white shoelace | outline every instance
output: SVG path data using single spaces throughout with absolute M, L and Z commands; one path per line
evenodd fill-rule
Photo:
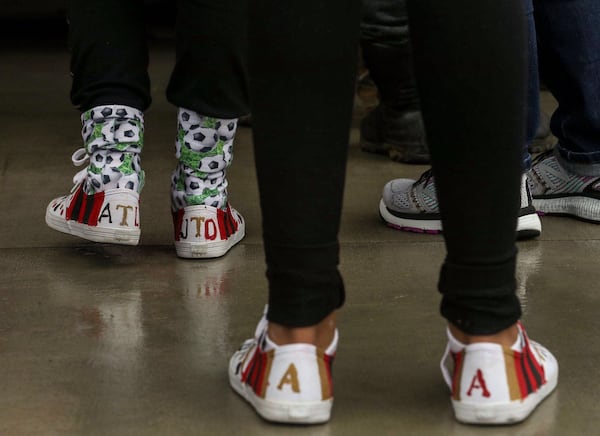
M 450 354 L 450 344 L 448 343 L 446 347 L 445 351 L 440 363 L 440 368 L 444 379 L 447 385 L 451 390 L 452 388 L 452 377 L 448 368 L 447 367 L 446 362 Z
M 73 153 L 72 157 L 72 161 L 74 165 L 79 167 L 84 164 L 89 160 L 90 156 L 85 148 L 80 148 Z M 87 176 L 87 167 L 76 173 L 73 179 L 73 183 L 77 186 L 85 180 Z

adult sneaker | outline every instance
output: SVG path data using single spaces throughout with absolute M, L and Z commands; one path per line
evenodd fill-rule
M 228 203 L 224 209 L 205 205 L 182 206 L 172 211 L 174 231 L 174 243 L 177 255 L 183 258 L 213 258 L 223 256 L 236 244 L 242 240 L 245 234 L 245 223 L 243 217 L 233 208 Z
M 543 214 L 554 215 L 565 215 L 596 223 L 600 223 L 600 176 L 581 176 L 567 171 L 559 162 L 554 152 L 552 150 L 538 156 L 534 161 L 531 169 L 528 174 L 529 185 L 533 198 L 533 203 L 536 209 Z
M 436 192 L 433 174 L 429 169 L 417 181 L 410 179 L 396 179 L 389 182 L 384 186 L 382 196 L 379 205 L 379 212 L 381 217 L 388 226 L 401 230 L 413 232 L 437 234 L 442 232 L 442 224 Z M 517 238 L 522 239 L 536 237 L 541 234 L 541 223 L 533 204 L 526 177 L 524 174 L 521 185 L 521 206 L 518 217 L 517 226 Z
M 518 324 L 519 335 L 515 344 L 510 348 L 494 343 L 474 343 L 467 345 L 461 343 L 448 331 L 448 345 L 441 364 L 442 373 L 451 391 L 451 400 L 456 419 L 461 422 L 473 424 L 510 424 L 524 421 L 534 410 L 556 387 L 558 379 L 558 363 L 552 354 L 540 344 L 529 340 L 523 326 Z M 450 363 L 453 367 L 452 372 L 446 366 Z
M 322 350 L 311 344 L 276 345 L 268 338 L 267 331 L 268 323 L 264 315 L 257 327 L 254 338 L 245 341 L 239 350 L 231 358 L 229 366 L 229 378 L 232 388 L 248 402 L 262 418 L 273 422 L 299 424 L 312 424 L 323 423 L 329 420 L 333 403 L 331 368 L 338 342 L 337 329 L 333 340 L 326 350 Z

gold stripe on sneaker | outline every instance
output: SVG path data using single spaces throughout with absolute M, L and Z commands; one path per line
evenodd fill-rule
M 516 372 L 515 363 L 515 359 L 513 350 L 508 348 L 504 347 L 503 353 L 507 380 L 509 392 L 510 400 L 513 401 L 521 399 L 521 393 L 519 384 Z

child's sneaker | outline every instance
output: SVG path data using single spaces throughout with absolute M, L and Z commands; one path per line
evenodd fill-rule
M 467 345 L 461 343 L 447 330 L 448 346 L 441 363 L 442 372 L 451 392 L 452 403 L 457 420 L 465 423 L 478 424 L 512 424 L 526 419 L 533 411 L 556 387 L 558 379 L 558 363 L 552 354 L 540 344 L 529 340 L 523 326 L 518 323 L 519 335 L 516 343 L 510 348 L 495 343 L 475 343 Z M 446 367 L 448 355 L 452 356 L 453 364 L 453 375 Z
M 428 169 L 417 181 L 410 179 L 395 179 L 389 182 L 384 186 L 382 196 L 379 205 L 379 212 L 381 217 L 389 227 L 411 232 L 437 234 L 442 232 L 442 224 L 436 192 L 434 178 L 432 172 Z M 527 179 L 524 174 L 521 185 L 521 204 L 517 224 L 517 238 L 522 239 L 536 237 L 541 234 L 541 223 L 534 207 L 527 183 Z
M 184 258 L 209 258 L 220 257 L 236 244 L 243 239 L 245 232 L 244 218 L 228 203 L 226 170 L 231 164 L 233 157 L 233 143 L 237 127 L 237 119 L 219 119 L 203 116 L 191 110 L 180 108 L 178 114 L 178 131 L 176 143 L 176 156 L 179 162 L 172 176 L 171 187 L 171 199 L 174 230 L 175 247 L 178 256 Z
M 183 258 L 213 258 L 223 256 L 236 244 L 243 239 L 245 232 L 245 225 L 243 217 L 228 204 L 225 209 L 205 205 L 187 206 L 173 210 L 174 242 L 177 255 Z
M 564 215 L 576 217 L 588 221 L 600 223 L 600 176 L 581 176 L 570 172 L 561 165 L 556 157 L 556 152 L 552 150 L 541 155 L 536 158 L 531 169 L 528 174 L 529 185 L 533 196 L 533 204 L 540 213 L 551 215 Z
M 229 369 L 229 381 L 234 390 L 248 401 L 260 416 L 268 421 L 298 424 L 314 424 L 327 422 L 330 418 L 333 399 L 331 368 L 338 342 L 337 329 L 333 341 L 326 350 L 320 350 L 315 345 L 306 344 L 276 345 L 267 336 L 267 321 L 264 315 L 257 327 L 254 338 L 246 341 L 230 360 Z
M 53 229 L 96 242 L 137 245 L 140 237 L 139 194 L 144 184 L 144 174 L 140 166 L 140 154 L 143 144 L 143 113 L 128 106 L 96 106 L 82 115 L 84 147 L 76 151 L 72 157 L 73 164 L 80 166 L 90 159 L 88 166 L 73 177 L 74 185 L 70 194 L 54 199 L 46 208 L 46 223 Z

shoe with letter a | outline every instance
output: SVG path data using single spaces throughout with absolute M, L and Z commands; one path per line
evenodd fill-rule
M 275 345 L 267 336 L 267 319 L 263 316 L 256 330 L 255 337 L 246 341 L 230 360 L 229 375 L 231 387 L 248 402 L 263 419 L 274 422 L 297 424 L 315 424 L 327 422 L 330 418 L 333 399 L 331 368 L 338 341 L 337 329 L 333 341 L 326 350 L 320 350 L 315 345 L 305 344 Z
M 441 365 L 443 375 L 451 391 L 452 406 L 458 421 L 471 424 L 491 424 L 496 425 L 517 423 L 527 418 L 534 410 L 556 387 L 558 379 L 558 363 L 552 354 L 540 344 L 529 340 L 523 326 L 518 323 L 519 336 L 515 344 L 510 348 L 494 343 L 474 343 L 467 345 L 461 343 L 448 331 L 448 346 Z M 452 358 L 454 368 L 452 376 L 446 366 L 449 354 Z

